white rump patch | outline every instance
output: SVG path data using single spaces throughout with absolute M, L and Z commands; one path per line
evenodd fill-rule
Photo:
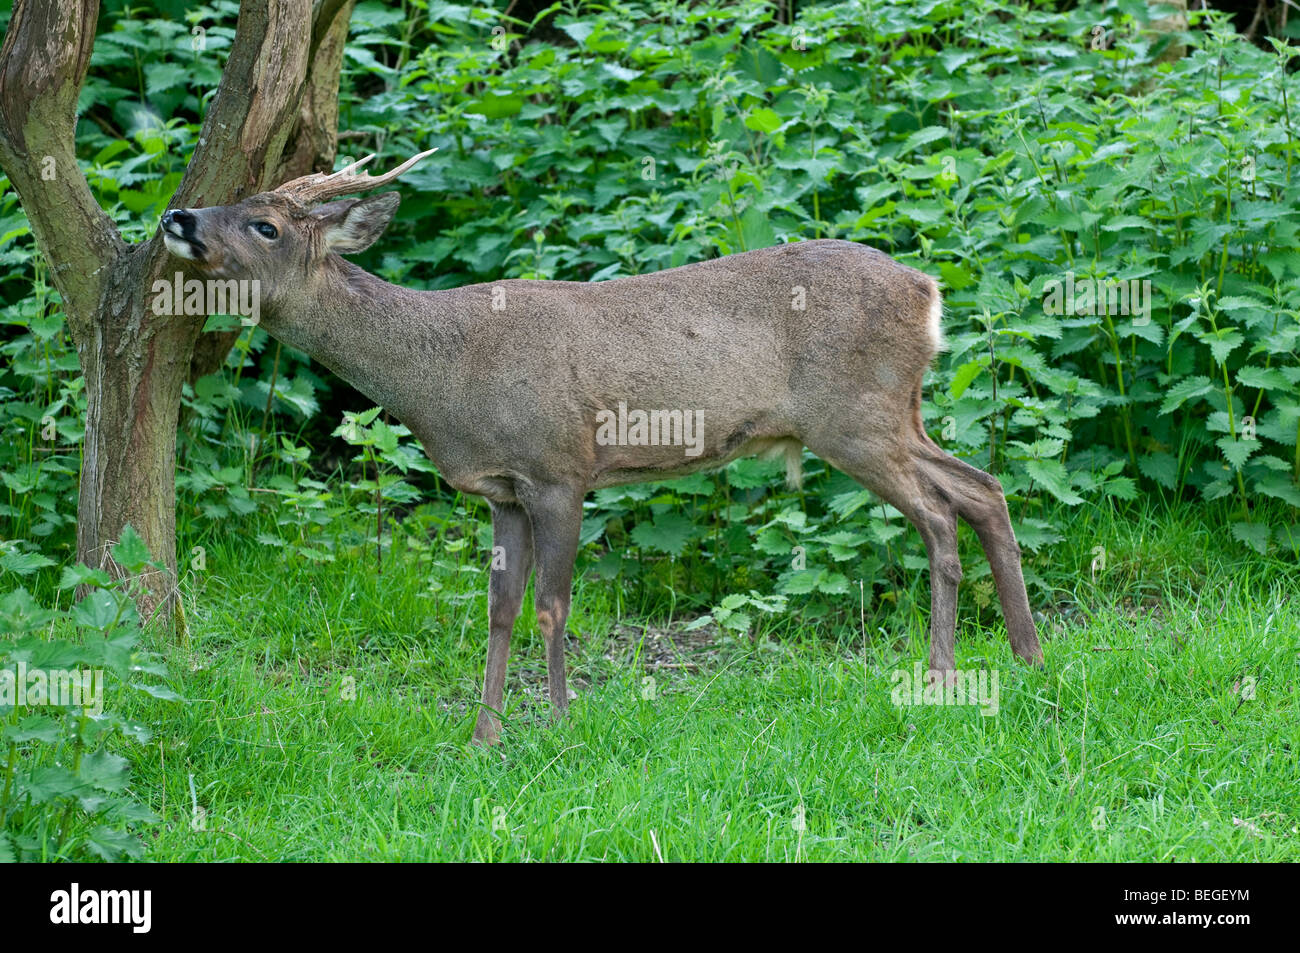
M 928 326 L 931 341 L 935 352 L 945 350 L 947 345 L 943 335 L 942 326 L 943 310 L 942 297 L 936 281 L 930 306 Z

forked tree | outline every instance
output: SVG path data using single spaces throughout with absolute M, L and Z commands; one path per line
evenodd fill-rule
M 126 243 L 91 191 L 75 157 L 76 103 L 90 63 L 99 12 L 99 0 L 17 0 L 0 53 L 0 164 L 16 191 L 60 297 L 86 382 L 86 427 L 77 521 L 77 559 L 120 575 L 109 552 L 126 524 L 133 526 L 168 570 L 142 578 L 140 604 L 146 617 L 173 604 L 176 583 L 175 502 L 176 431 L 183 384 L 221 367 L 238 332 L 201 334 L 205 314 L 157 315 L 149 306 L 154 281 L 175 269 L 157 235 L 139 245 Z M 220 86 L 211 102 L 198 141 L 172 205 L 180 207 L 233 203 L 288 178 L 332 167 L 337 141 L 338 79 L 353 0 L 244 0 Z

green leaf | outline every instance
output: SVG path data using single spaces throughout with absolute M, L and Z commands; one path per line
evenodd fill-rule
M 747 613 L 739 612 L 735 612 L 718 621 L 723 628 L 742 634 L 747 634 L 750 630 L 752 626 L 752 617 Z
M 806 512 L 796 508 L 787 508 L 773 517 L 772 523 L 786 525 L 797 531 L 803 532 L 806 529 L 808 520 Z
M 1083 499 L 1072 488 L 1068 472 L 1063 464 L 1058 460 L 1045 459 L 1025 461 L 1025 469 L 1036 481 L 1060 501 L 1072 506 L 1082 503 Z
M 1169 388 L 1159 410 L 1160 416 L 1169 413 L 1176 409 L 1189 399 L 1202 396 L 1211 392 L 1214 388 L 1209 379 L 1203 376 L 1193 376 L 1180 381 Z
M 803 595 L 814 591 L 818 578 L 818 570 L 806 569 L 792 572 L 787 574 L 780 579 L 776 587 L 778 593 L 793 595 Z
M 1272 473 L 1255 481 L 1254 487 L 1258 491 L 1268 496 L 1283 500 L 1295 507 L 1300 508 L 1300 488 L 1293 483 L 1288 472 Z
M 895 158 L 901 158 L 920 146 L 948 136 L 949 132 L 947 128 L 942 126 L 929 126 L 916 131 L 905 140 Z
M 113 624 L 118 615 L 118 603 L 113 591 L 102 589 L 93 589 L 72 608 L 71 617 L 78 625 L 96 630 L 104 630 Z
M 751 112 L 745 119 L 745 124 L 748 128 L 770 134 L 778 130 L 785 120 L 773 110 L 768 108 L 760 108 Z
M 96 827 L 87 838 L 87 847 L 100 858 L 108 862 L 118 861 L 125 857 L 140 858 L 144 852 L 143 847 L 138 838 L 128 832 L 120 831 L 102 825 Z
M 150 564 L 150 553 L 144 542 L 132 526 L 128 524 L 123 528 L 119 540 L 112 548 L 112 555 L 117 564 L 131 572 L 138 572 Z
M 769 247 L 776 243 L 776 235 L 767 215 L 761 211 L 756 206 L 752 206 L 740 216 L 740 225 L 744 248 L 748 250 L 754 250 Z
M 844 561 L 858 557 L 858 548 L 868 540 L 866 536 L 846 530 L 842 530 L 831 534 L 815 537 L 817 541 L 825 544 L 830 555 L 835 561 Z
M 133 683 L 131 687 L 156 699 L 168 701 L 185 701 L 184 697 L 172 690 L 163 686 L 154 685 L 142 683 Z
M 149 64 L 144 69 L 146 94 L 151 97 L 160 92 L 185 85 L 189 82 L 192 76 L 192 70 L 179 64 L 162 62 Z
M 521 111 L 525 102 L 524 97 L 516 95 L 498 95 L 490 93 L 484 93 L 480 98 L 473 101 L 466 106 L 466 112 L 484 116 L 489 119 L 499 119 L 515 115 Z
M 23 719 L 19 724 L 5 727 L 2 734 L 5 740 L 21 744 L 26 742 L 37 741 L 47 743 L 57 743 L 63 735 L 59 721 L 49 716 L 43 715 L 33 715 Z
M 580 546 L 586 546 L 600 539 L 604 535 L 610 516 L 607 514 L 597 516 L 587 515 L 583 517 L 580 533 Z
M 1014 534 L 1019 545 L 1035 552 L 1045 546 L 1059 542 L 1064 538 L 1048 521 L 1038 518 L 1030 517 L 1014 524 Z
M 849 581 L 844 574 L 823 571 L 818 577 L 816 587 L 819 592 L 832 595 L 842 595 L 849 592 Z
M 53 565 L 55 561 L 39 553 L 13 552 L 0 553 L 0 569 L 20 575 L 30 575 L 40 569 Z
M 870 491 L 863 489 L 839 494 L 831 498 L 827 505 L 830 510 L 841 518 L 846 518 L 858 509 L 871 502 L 872 498 Z
M 378 60 L 370 50 L 349 43 L 345 48 L 345 55 L 370 72 L 381 74 L 393 74 L 395 70 Z
M 794 544 L 782 531 L 770 527 L 760 531 L 755 540 L 755 547 L 761 554 L 772 556 L 783 556 L 792 553 Z
M 1239 368 L 1236 375 L 1239 383 L 1245 386 L 1266 390 L 1278 389 L 1289 390 L 1294 386 L 1281 371 L 1275 368 L 1267 368 L 1248 365 Z
M 614 63 L 605 62 L 601 64 L 603 70 L 610 75 L 622 81 L 627 82 L 637 78 L 642 75 L 643 71 L 627 68 Z
M 19 588 L 0 597 L 0 633 L 8 634 L 27 632 L 42 628 L 55 618 L 56 613 L 39 605 L 24 587 Z
M 1234 522 L 1231 527 L 1231 533 L 1234 538 L 1262 554 L 1266 554 L 1271 533 L 1270 527 L 1266 524 L 1246 522 Z
M 1137 489 L 1135 481 L 1130 477 L 1113 477 L 1104 484 L 1103 489 L 1106 496 L 1127 501 L 1131 501 L 1137 499 Z
M 98 587 L 108 587 L 112 584 L 112 580 L 108 573 L 101 569 L 93 569 L 83 564 L 63 568 L 58 586 L 59 589 L 67 589 L 82 585 L 88 585 Z
M 1166 488 L 1171 489 L 1176 487 L 1178 472 L 1178 460 L 1170 454 L 1165 452 L 1158 452 L 1153 454 L 1138 457 L 1138 466 L 1143 475 Z
M 696 535 L 697 528 L 693 522 L 679 512 L 668 512 L 655 517 L 653 522 L 641 522 L 631 532 L 632 539 L 640 547 L 674 556 L 679 556 L 687 543 Z
M 82 787 L 81 781 L 67 768 L 57 765 L 46 765 L 32 770 L 24 786 L 27 795 L 34 804 L 46 804 L 62 799 L 74 797 Z
M 1226 296 L 1218 300 L 1218 307 L 1222 310 L 1230 312 L 1245 310 L 1253 310 L 1270 311 L 1271 307 L 1263 301 L 1245 296 Z
M 736 489 L 750 489 L 774 483 L 779 472 L 783 471 L 783 464 L 778 460 L 773 459 L 763 460 L 756 457 L 743 457 L 730 464 L 725 471 L 728 484 Z
M 964 364 L 957 370 L 950 385 L 949 392 L 953 398 L 960 398 L 984 368 L 983 364 L 978 361 L 972 361 Z
M 86 783 L 100 790 L 117 792 L 125 789 L 129 779 L 129 763 L 124 757 L 104 751 L 96 751 L 83 756 L 78 771 L 78 776 Z
M 1196 336 L 1209 347 L 1215 360 L 1218 364 L 1223 364 L 1234 349 L 1244 342 L 1244 336 L 1232 328 L 1222 328 L 1215 332 L 1206 332 Z
M 1254 451 L 1260 447 L 1259 441 L 1251 440 L 1235 439 L 1228 434 L 1216 440 L 1216 444 L 1222 452 L 1225 459 L 1230 463 L 1234 470 L 1241 469 Z
M 559 29 L 565 33 L 580 47 L 584 46 L 588 38 L 595 29 L 595 23 L 590 21 L 579 21 L 559 25 Z

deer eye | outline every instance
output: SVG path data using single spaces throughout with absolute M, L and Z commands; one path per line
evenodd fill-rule
M 278 235 L 278 231 L 275 226 L 267 222 L 261 221 L 251 223 L 251 227 L 255 229 L 262 236 L 269 239 L 275 239 Z

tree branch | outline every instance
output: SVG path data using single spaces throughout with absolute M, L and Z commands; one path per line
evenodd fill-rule
M 75 340 L 84 341 L 103 286 L 104 269 L 118 259 L 127 248 L 107 214 L 99 207 L 75 159 L 76 102 L 89 65 L 98 14 L 98 0 L 17 0 L 0 55 L 0 163 L 17 191 L 40 250 L 50 265 L 53 281 L 61 296 Z
M 315 171 L 331 171 L 337 146 L 338 104 L 340 73 L 350 19 L 356 0 L 317 0 L 307 81 L 301 101 L 298 119 L 269 184 L 272 188 L 288 180 Z
M 274 170 L 297 114 L 307 72 L 311 24 L 311 0 L 248 0 L 241 4 L 236 34 L 220 87 L 212 103 L 191 161 L 171 207 L 200 207 L 228 204 L 270 187 Z

